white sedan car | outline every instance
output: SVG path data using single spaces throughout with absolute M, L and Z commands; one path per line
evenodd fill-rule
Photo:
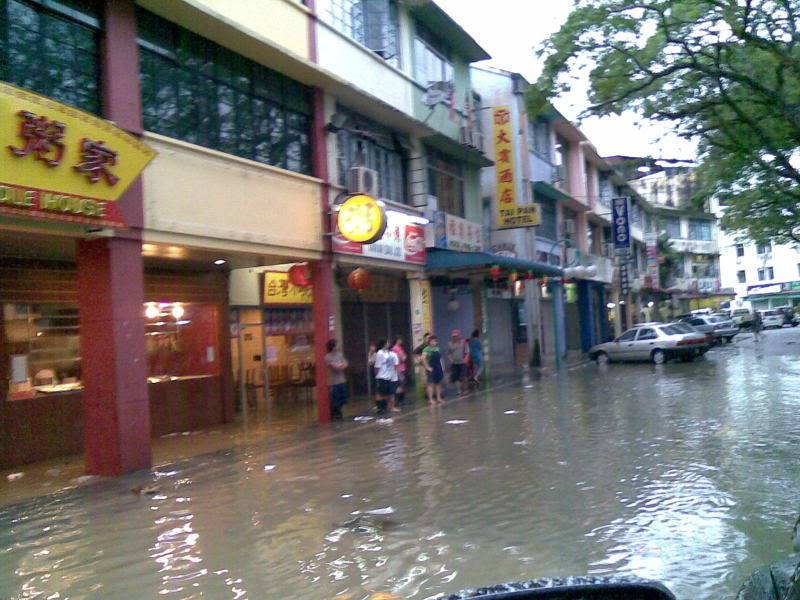
M 672 324 L 633 327 L 612 341 L 597 345 L 591 348 L 589 356 L 600 364 L 606 364 L 613 361 L 651 361 L 657 364 L 661 364 L 672 358 L 681 358 L 689 361 L 705 353 L 708 349 L 708 341 L 705 334 L 693 331 L 686 331 L 685 327 Z

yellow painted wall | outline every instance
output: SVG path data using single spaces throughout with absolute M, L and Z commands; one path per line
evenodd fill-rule
M 280 249 L 283 256 L 292 256 L 291 249 L 317 252 L 322 250 L 321 211 L 321 189 L 319 180 L 148 133 L 144 138 L 159 154 L 143 173 L 145 216 L 145 240 L 152 233 L 180 236 L 184 244 L 190 236 L 194 247 L 203 247 L 206 239 L 209 248 L 239 250 L 245 244 L 256 250 L 262 246 Z

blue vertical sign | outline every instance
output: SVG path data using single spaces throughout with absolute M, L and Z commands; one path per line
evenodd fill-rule
M 613 213 L 612 230 L 613 234 L 615 251 L 617 255 L 629 255 L 631 248 L 629 213 L 630 202 L 628 197 L 618 197 L 612 199 L 612 209 Z

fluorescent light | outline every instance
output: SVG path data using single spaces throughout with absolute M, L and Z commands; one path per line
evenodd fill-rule
M 214 262 L 215 265 L 222 265 L 226 264 L 227 261 L 224 259 L 219 258 L 221 259 L 216 259 Z

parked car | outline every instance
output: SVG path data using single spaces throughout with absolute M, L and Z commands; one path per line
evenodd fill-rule
M 746 308 L 737 308 L 730 310 L 729 315 L 730 319 L 739 327 L 748 327 L 752 325 L 752 314 L 750 310 Z
M 785 315 L 781 310 L 775 309 L 773 310 L 760 310 L 759 312 L 762 318 L 762 325 L 764 329 L 773 328 L 782 328 L 785 323 Z
M 644 361 L 649 360 L 657 364 L 661 364 L 673 358 L 679 358 L 690 360 L 703 354 L 708 348 L 708 341 L 704 334 L 697 332 L 687 332 L 682 328 L 669 323 L 660 325 L 635 327 L 628 330 L 613 341 L 597 345 L 591 348 L 589 356 L 599 364 L 604 364 L 615 361 Z
M 690 317 L 686 317 L 680 321 L 690 325 L 697 330 L 710 336 L 713 338 L 713 342 L 720 343 L 724 341 L 729 343 L 739 332 L 739 328 L 734 324 L 732 320 L 710 315 L 697 315 Z

